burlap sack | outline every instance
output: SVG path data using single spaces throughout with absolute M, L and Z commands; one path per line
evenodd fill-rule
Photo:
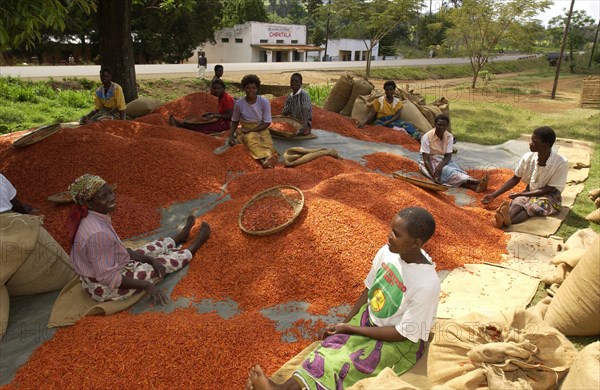
M 589 198 L 593 201 L 595 201 L 596 198 L 600 197 L 600 188 L 599 188 L 592 190 L 588 191 Z
M 547 296 L 535 305 L 526 309 L 529 312 L 536 316 L 541 320 L 543 320 L 546 314 L 548 308 L 553 297 Z
M 0 289 L 0 340 L 6 332 L 9 316 L 9 309 L 10 305 L 9 300 L 9 296 L 6 287 L 2 286 Z
M 562 284 L 570 272 L 572 271 L 573 267 L 572 267 L 566 263 L 561 263 L 553 270 L 548 272 L 542 276 L 542 280 L 545 285 Z
M 590 227 L 585 229 L 581 229 L 572 234 L 564 243 L 560 246 L 559 251 L 565 251 L 573 249 L 587 249 L 592 245 L 596 238 L 596 234 Z
M 285 150 L 283 158 L 285 167 L 290 167 L 300 165 L 308 162 L 320 157 L 327 156 L 331 156 L 335 158 L 339 158 L 339 156 L 336 149 L 328 149 L 324 148 L 316 149 L 307 149 L 300 147 L 295 147 Z
M 400 379 L 390 367 L 386 367 L 375 377 L 361 380 L 347 389 L 350 390 L 417 390 L 418 388 L 411 385 Z
M 592 245 L 586 252 L 577 265 L 562 284 L 552 300 L 545 317 L 545 321 L 566 335 L 578 336 L 593 335 L 600 335 L 600 283 L 600 235 L 596 234 L 596 239 Z
M 559 252 L 550 260 L 554 265 L 566 264 L 573 268 L 575 267 L 586 252 L 586 248 L 574 248 L 563 251 Z
M 598 224 L 600 224 L 600 208 L 598 208 L 586 216 L 585 219 L 591 222 Z
M 441 97 L 441 98 L 431 103 L 431 105 L 436 106 L 441 110 L 443 114 L 449 117 L 450 117 L 449 101 L 444 97 Z
M 329 111 L 339 113 L 343 109 L 352 93 L 353 81 L 352 77 L 347 74 L 338 79 L 338 80 L 332 89 L 325 102 L 323 108 Z
M 367 95 L 360 96 L 355 100 L 351 115 L 352 118 L 358 121 L 362 121 L 366 118 L 372 107 L 372 104 L 374 100 L 384 95 L 382 91 L 373 91 Z
M 38 217 L 10 212 L 0 214 L 0 287 L 4 286 L 5 284 L 21 266 L 34 250 L 41 227 L 41 219 Z
M 151 113 L 151 112 L 162 104 L 159 100 L 145 97 L 141 97 L 128 103 L 125 110 L 127 116 L 133 118 L 140 117 Z
M 433 128 L 435 124 L 435 119 L 437 116 L 442 114 L 442 112 L 439 107 L 431 105 L 430 106 L 424 105 L 426 106 L 417 105 L 416 106 L 426 119 L 427 119 L 431 126 L 431 128 Z
M 374 85 L 367 80 L 368 79 L 361 78 L 354 80 L 351 93 L 346 104 L 340 112 L 343 115 L 347 116 L 351 116 L 354 107 L 354 103 L 359 96 L 363 95 L 367 95 L 371 93 L 374 89 Z
M 565 390 L 596 389 L 600 389 L 600 341 L 596 341 L 582 349 L 578 354 L 573 364 L 560 389 Z
M 411 102 L 407 100 L 402 101 L 403 106 L 400 113 L 400 119 L 403 121 L 408 122 L 414 125 L 421 133 L 425 133 L 432 129 L 432 127 L 428 120 L 424 117 L 416 106 Z
M 81 318 L 88 315 L 111 315 L 127 309 L 136 303 L 145 295 L 144 291 L 135 294 L 127 299 L 118 301 L 112 301 L 100 303 L 92 299 L 82 287 L 79 277 L 75 275 L 62 290 L 53 305 L 48 324 L 48 328 L 71 325 Z
M 503 313 L 491 318 L 475 313 L 455 321 L 449 321 L 435 330 L 433 341 L 430 347 L 428 359 L 428 376 L 431 385 L 454 389 L 497 388 L 524 388 L 543 389 L 556 388 L 559 380 L 565 375 L 575 358 L 577 351 L 566 337 L 533 314 L 523 310 L 517 310 L 510 313 Z
M 68 255 L 43 227 L 40 226 L 36 245 L 22 264 L 6 283 L 7 288 L 10 296 L 28 295 L 35 294 L 57 290 L 63 288 L 75 274 L 70 264 L 70 260 Z

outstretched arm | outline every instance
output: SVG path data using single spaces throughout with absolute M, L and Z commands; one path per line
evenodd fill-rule
M 497 197 L 502 194 L 508 191 L 517 185 L 520 181 L 520 177 L 519 177 L 515 175 L 513 177 L 506 182 L 498 189 L 492 193 L 487 195 L 482 199 L 482 203 L 486 204 L 491 202 L 492 201 Z
M 546 195 L 555 191 L 556 191 L 556 188 L 552 186 L 545 186 L 541 188 L 536 190 L 530 191 L 525 191 L 517 193 L 511 194 L 510 193 L 509 198 L 514 199 L 519 196 L 533 197 L 537 197 L 541 196 Z
M 338 333 L 347 334 L 352 334 L 361 335 L 372 339 L 391 342 L 403 341 L 407 339 L 399 333 L 396 328 L 392 326 L 375 327 L 368 327 L 356 326 L 345 323 L 341 323 L 330 327 L 329 335 Z

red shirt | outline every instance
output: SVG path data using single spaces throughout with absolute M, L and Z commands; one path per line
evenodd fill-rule
M 222 97 L 218 99 L 218 110 L 219 114 L 225 114 L 228 110 L 232 110 L 234 108 L 235 102 L 232 96 L 230 95 L 226 92 L 225 91 Z M 222 119 L 225 121 L 230 123 L 230 119 Z

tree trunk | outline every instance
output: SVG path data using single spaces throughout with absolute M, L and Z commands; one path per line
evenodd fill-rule
M 366 67 L 366 78 L 369 79 L 370 75 L 371 65 L 371 61 L 372 45 L 370 48 L 369 46 L 367 50 Z
M 111 69 L 113 78 L 116 83 L 120 84 L 123 89 L 126 103 L 137 98 L 137 92 L 135 68 L 133 45 L 131 34 L 130 15 L 132 0 L 98 0 L 98 24 L 101 67 L 107 67 Z
M 471 59 L 471 63 L 473 72 L 473 75 L 471 89 L 475 89 L 478 76 L 481 66 L 478 58 L 476 61 L 475 63 L 475 61 L 472 57 Z

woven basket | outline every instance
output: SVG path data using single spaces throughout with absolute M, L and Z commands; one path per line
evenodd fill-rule
M 48 125 L 37 128 L 14 141 L 12 145 L 17 148 L 25 147 L 33 144 L 39 142 L 55 133 L 61 129 L 61 124 L 54 124 L 52 125 Z
M 278 116 L 272 116 L 272 122 L 275 123 L 279 122 L 284 123 L 291 125 L 295 128 L 296 132 L 302 128 L 303 126 L 302 122 L 294 118 L 285 116 Z M 297 136 L 295 133 L 290 133 L 283 131 L 278 130 L 271 128 L 269 128 L 270 133 L 277 136 L 282 137 L 289 138 Z
M 304 196 L 301 190 L 295 186 L 285 185 L 272 187 L 253 196 L 242 208 L 238 217 L 238 224 L 241 230 L 252 235 L 260 235 L 260 236 L 272 234 L 282 230 L 294 222 L 300 214 L 304 204 Z M 276 227 L 265 230 L 251 230 L 243 226 L 242 222 L 242 218 L 246 209 L 255 202 L 266 197 L 280 197 L 286 200 L 294 210 L 293 216 L 286 222 Z M 282 193 L 283 189 L 292 190 L 299 195 L 299 199 L 292 198 Z
M 70 192 L 69 191 L 65 191 L 50 196 L 46 199 L 49 201 L 53 203 L 62 204 L 69 203 L 74 201 Z
M 427 179 L 420 179 L 410 176 L 405 175 L 400 173 L 394 172 L 393 177 L 407 182 L 420 187 L 426 189 L 434 191 L 446 191 L 449 187 L 435 183 L 434 183 Z

